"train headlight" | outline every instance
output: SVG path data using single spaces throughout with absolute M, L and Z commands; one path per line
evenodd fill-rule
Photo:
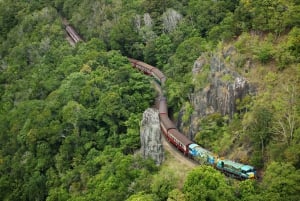
M 252 172 L 253 173 L 248 173 L 248 178 L 250 179 L 254 179 L 255 177 L 254 173 Z

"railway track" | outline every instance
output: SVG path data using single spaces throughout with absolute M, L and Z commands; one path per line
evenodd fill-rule
M 137 69 L 143 73 L 153 77 L 159 84 L 156 84 L 154 88 L 159 92 L 158 106 L 161 129 L 166 139 L 179 150 L 183 153 L 185 159 L 175 156 L 180 160 L 184 160 L 186 164 L 192 165 L 191 161 L 188 159 L 192 158 L 201 164 L 206 164 L 212 166 L 226 175 L 230 177 L 242 180 L 247 179 L 253 179 L 257 178 L 257 173 L 254 167 L 252 166 L 240 163 L 230 160 L 222 158 L 197 144 L 192 141 L 183 134 L 179 132 L 175 125 L 170 119 L 168 115 L 168 111 L 167 100 L 165 96 L 164 98 L 163 88 L 167 78 L 159 69 L 141 61 L 135 60 L 137 59 L 127 58 L 133 67 Z M 66 31 L 73 41 L 74 44 L 83 41 L 80 37 L 72 27 L 66 24 Z M 174 156 L 176 155 L 174 151 L 170 151 Z

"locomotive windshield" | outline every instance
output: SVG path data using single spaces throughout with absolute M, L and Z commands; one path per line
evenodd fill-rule
M 247 165 L 246 165 L 241 168 L 241 169 L 243 173 L 248 173 L 255 172 L 255 168 L 251 166 Z

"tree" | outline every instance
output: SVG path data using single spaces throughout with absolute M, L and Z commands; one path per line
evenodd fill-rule
M 213 113 L 206 117 L 201 119 L 200 124 L 201 125 L 201 129 L 199 132 L 195 137 L 196 142 L 202 145 L 205 145 L 206 148 L 215 152 L 219 153 L 221 140 L 219 139 L 224 139 L 224 132 L 226 128 L 225 119 L 226 118 L 222 117 L 220 113 Z
M 162 172 L 159 174 L 154 176 L 151 186 L 151 192 L 157 196 L 157 200 L 162 201 L 166 200 L 168 197 L 169 192 L 175 188 L 176 178 L 175 176 L 171 176 L 175 174 L 173 174 L 169 172 Z
M 2 40 L 6 39 L 7 35 L 12 28 L 18 23 L 18 19 L 16 17 L 17 13 L 22 6 L 21 3 L 15 5 L 11 2 L 0 2 L 0 14 L 1 12 L 0 19 L 0 25 L 1 29 L 0 34 L 0 39 Z
M 147 1 L 144 1 L 141 7 L 144 8 L 145 8 L 145 12 L 151 14 L 149 15 L 153 18 L 154 24 L 153 29 L 157 34 L 162 33 L 163 27 L 162 29 L 161 19 L 162 18 L 160 18 L 163 13 L 166 12 L 167 8 L 172 8 L 175 2 L 176 1 L 170 0 L 166 0 L 162 1 L 158 0 L 151 0 Z
M 188 99 L 188 94 L 192 92 L 193 88 L 191 81 L 191 71 L 193 63 L 203 51 L 207 50 L 207 43 L 203 38 L 199 37 L 192 37 L 184 41 L 177 47 L 176 52 L 169 60 L 169 64 L 164 66 L 164 73 L 167 75 L 168 79 L 167 83 L 169 103 L 178 109 L 179 105 Z
M 252 112 L 245 114 L 243 121 L 243 125 L 245 132 L 250 138 L 252 142 L 259 149 L 260 146 L 260 155 L 259 152 L 255 152 L 254 156 L 259 158 L 256 158 L 256 161 L 253 161 L 255 166 L 260 167 L 262 166 L 265 148 L 266 146 L 269 142 L 272 137 L 272 131 L 271 133 L 273 116 L 269 109 L 263 106 L 258 106 L 254 107 Z
M 42 175 L 38 172 L 34 172 L 32 176 L 30 177 L 28 181 L 24 186 L 24 194 L 22 199 L 25 200 L 36 200 L 36 201 L 40 200 L 44 200 L 47 194 L 46 185 L 46 179 L 44 175 Z
M 169 59 L 173 53 L 174 50 L 171 39 L 167 36 L 167 35 L 163 34 L 162 35 L 155 39 L 155 56 L 157 63 L 158 67 L 162 67 L 166 64 L 167 64 Z
M 63 107 L 62 112 L 62 116 L 65 123 L 70 123 L 73 127 L 75 135 L 80 135 L 80 126 L 84 123 L 82 122 L 88 118 L 88 117 L 86 109 L 80 104 L 75 101 L 69 101 L 66 106 Z
M 132 16 L 122 16 L 122 17 L 116 25 L 111 29 L 110 34 L 110 48 L 116 50 L 120 50 L 122 54 L 127 55 L 134 55 L 135 50 L 132 45 L 136 42 L 139 42 L 139 37 L 136 32 L 132 31 L 133 29 L 134 31 L 133 23 L 131 22 Z
M 262 189 L 264 189 L 263 192 L 263 196 L 266 197 L 276 197 L 276 200 L 289 200 L 294 201 L 298 200 L 300 193 L 300 188 L 298 184 L 299 184 L 300 180 L 300 172 L 293 166 L 289 163 L 284 163 L 272 162 L 268 167 L 265 174 L 264 179 L 261 185 Z M 270 200 L 272 199 L 268 199 L 266 200 Z
M 175 189 L 171 191 L 170 190 L 167 201 L 185 201 L 185 197 L 183 193 L 179 190 L 177 189 Z
M 249 1 L 243 0 L 240 4 L 238 8 L 237 7 L 236 18 L 237 22 L 244 31 L 251 29 L 258 31 L 270 31 L 276 33 L 276 35 L 279 35 L 288 28 L 299 24 L 299 4 L 286 0 L 277 0 L 273 1 L 269 0 L 259 0 Z
M 247 179 L 247 180 L 242 181 L 240 182 L 238 187 L 237 198 L 240 200 L 246 201 L 249 200 L 256 200 L 252 198 L 254 195 L 259 193 L 259 188 L 257 187 L 257 183 L 256 181 Z
M 299 46 L 300 40 L 300 29 L 297 27 L 295 27 L 288 33 L 286 42 L 281 45 L 278 46 L 275 56 L 277 56 L 275 58 L 278 63 L 278 66 L 280 70 L 282 70 L 286 68 L 291 64 L 299 62 L 300 54 L 300 44 Z
M 199 31 L 202 37 L 203 37 L 207 36 L 209 32 L 212 28 L 220 23 L 226 16 L 227 12 L 231 11 L 229 10 L 234 10 L 234 8 L 237 3 L 236 1 L 232 2 L 233 1 L 223 1 L 225 0 L 217 1 L 204 0 L 202 1 L 193 0 L 189 2 L 188 15 L 191 19 L 194 25 Z
M 294 137 L 295 129 L 300 126 L 299 125 L 299 121 L 297 113 L 297 98 L 296 85 L 295 85 L 291 83 L 287 83 L 282 85 L 283 91 L 284 91 L 284 95 L 280 96 L 278 96 L 276 101 L 272 102 L 276 108 L 277 113 L 274 128 L 274 135 L 276 135 L 276 139 L 279 141 L 283 141 L 286 145 L 290 145 L 290 144 Z
M 59 187 L 55 188 L 51 188 L 51 190 L 50 190 L 48 195 L 46 201 L 63 201 L 68 200 L 69 196 L 69 195 L 66 189 Z
M 234 200 L 233 190 L 226 182 L 225 177 L 221 173 L 214 169 L 210 166 L 199 166 L 188 174 L 186 181 L 184 182 L 184 186 L 183 191 L 187 200 L 192 201 L 219 200 Z
M 135 199 L 142 198 L 149 199 L 153 197 L 148 193 L 142 193 L 150 187 L 150 182 L 146 183 L 139 183 L 142 181 L 148 181 L 147 179 L 150 175 L 156 169 L 153 161 L 150 163 L 138 157 L 135 157 L 131 155 L 125 155 L 120 152 L 117 148 L 106 146 L 106 147 L 97 160 L 101 163 L 101 168 L 98 173 L 93 177 L 91 177 L 88 183 L 88 189 L 85 195 L 81 197 L 88 196 L 92 199 L 101 200 L 123 200 L 127 198 L 135 200 Z M 130 196 L 135 193 L 137 195 Z
M 184 41 L 177 47 L 176 52 L 170 59 L 170 62 L 169 62 L 172 67 L 168 69 L 165 69 L 167 75 L 172 75 L 169 77 L 174 77 L 175 72 L 176 74 L 176 78 L 180 78 L 181 79 L 183 75 L 191 71 L 192 65 L 194 61 L 198 58 L 201 53 L 207 50 L 207 44 L 205 40 L 203 38 L 199 37 L 192 37 Z
M 128 201 L 154 201 L 156 200 L 154 195 L 150 194 L 145 194 L 141 192 L 137 194 L 135 194 L 131 196 L 127 199 L 125 200 Z
M 127 130 L 126 134 L 121 135 L 121 144 L 122 148 L 126 154 L 132 153 L 133 154 L 135 150 L 137 150 L 140 146 L 140 140 L 139 123 L 141 118 L 140 115 L 134 115 L 132 114 L 125 123 L 126 128 L 127 127 L 126 131 Z
M 208 37 L 212 40 L 216 41 L 221 40 L 229 40 L 237 34 L 237 32 L 235 22 L 233 17 L 233 13 L 229 12 L 226 15 L 226 16 L 219 25 L 214 26 L 208 33 Z

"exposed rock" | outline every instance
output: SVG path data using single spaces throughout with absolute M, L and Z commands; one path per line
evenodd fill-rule
M 199 130 L 199 119 L 213 113 L 219 112 L 222 115 L 228 115 L 229 118 L 232 118 L 236 109 L 236 100 L 244 98 L 247 94 L 252 95 L 255 93 L 255 88 L 249 84 L 247 80 L 236 72 L 230 69 L 234 69 L 234 63 L 229 60 L 236 52 L 235 47 L 229 47 L 229 48 L 220 53 L 214 53 L 210 55 L 201 55 L 194 64 L 192 72 L 193 74 L 193 81 L 197 83 L 197 75 L 203 73 L 204 69 L 209 66 L 208 78 L 206 84 L 189 95 L 191 103 L 194 109 L 194 111 L 190 118 L 189 122 L 183 125 L 181 117 L 184 113 L 184 107 L 179 115 L 179 126 L 182 130 L 183 127 L 188 127 L 188 136 L 192 139 Z
M 164 159 L 164 152 L 163 148 L 160 124 L 159 118 L 159 114 L 157 110 L 150 108 L 148 108 L 143 114 L 143 118 L 141 124 L 140 132 L 141 140 L 141 152 L 143 157 L 146 158 L 151 158 L 155 161 L 157 165 L 160 165 Z

